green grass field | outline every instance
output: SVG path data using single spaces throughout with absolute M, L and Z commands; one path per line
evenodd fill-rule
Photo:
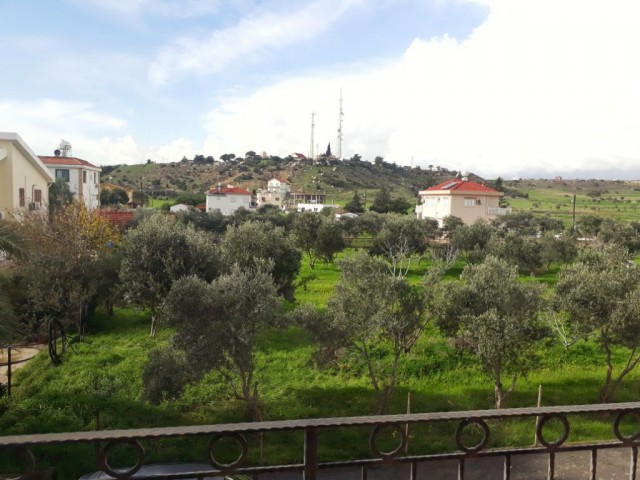
M 245 420 L 243 406 L 231 396 L 225 385 L 213 374 L 187 387 L 180 399 L 155 406 L 143 400 L 141 375 L 149 350 L 167 343 L 171 331 L 162 327 L 157 338 L 149 338 L 149 313 L 123 309 L 110 318 L 99 312 L 91 322 L 89 334 L 84 341 L 73 343 L 62 366 L 54 367 L 44 352 L 16 374 L 13 397 L 0 399 L 0 431 L 4 434 L 55 432 L 102 429 L 113 429 L 236 422 Z M 305 332 L 295 327 L 271 332 L 260 339 L 257 357 L 257 370 L 266 420 L 366 415 L 375 413 L 375 400 L 363 361 L 356 355 L 348 354 L 330 368 L 318 368 L 314 361 L 316 348 Z M 434 327 L 429 327 L 410 354 L 401 360 L 398 384 L 389 413 L 405 413 L 408 393 L 412 395 L 412 413 L 492 408 L 494 388 L 471 354 L 457 351 Z M 583 341 L 567 349 L 550 339 L 539 350 L 537 365 L 527 378 L 519 379 L 515 393 L 506 400 L 506 407 L 528 407 L 536 405 L 538 386 L 542 384 L 544 405 L 597 403 L 599 386 L 605 374 L 602 355 L 593 343 Z M 351 429 L 347 431 L 326 431 L 321 436 L 322 460 L 352 458 L 357 455 L 368 455 L 367 429 Z M 298 288 L 297 303 L 311 302 L 318 306 L 325 305 L 340 274 L 337 265 L 318 262 L 314 271 L 317 277 L 308 284 L 308 291 Z M 411 433 L 411 452 L 436 452 L 454 448 L 452 425 L 417 426 Z M 157 462 L 178 457 L 183 461 L 202 461 L 202 439 L 176 441 L 162 440 L 160 448 L 150 447 L 148 461 Z M 270 462 L 297 461 L 301 452 L 299 434 L 272 433 L 265 436 L 264 456 Z M 534 432 L 532 421 L 501 421 L 492 426 L 492 446 L 531 444 Z M 610 436 L 610 419 L 581 418 L 572 423 L 570 442 Z M 72 478 L 95 469 L 90 447 L 77 447 L 73 462 L 65 463 L 59 478 Z M 640 391 L 640 371 L 626 378 L 616 397 L 616 401 L 635 401 Z M 38 459 L 46 466 L 70 455 L 69 448 L 60 446 L 38 453 Z M 419 283 L 428 266 L 428 260 L 415 263 L 409 277 Z M 381 344 L 373 352 L 383 365 L 389 361 L 389 345 Z M 554 283 L 556 269 L 529 280 Z M 616 351 L 616 365 L 623 363 L 624 348 Z M 250 460 L 258 463 L 257 449 L 252 448 Z M 456 266 L 448 275 L 458 276 L 461 266 Z M 301 275 L 311 273 L 305 261 Z

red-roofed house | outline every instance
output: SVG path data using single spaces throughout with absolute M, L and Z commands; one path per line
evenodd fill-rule
M 448 216 L 455 216 L 461 218 L 464 223 L 468 225 L 473 223 L 480 218 L 490 220 L 510 212 L 510 208 L 499 208 L 499 200 L 503 193 L 468 179 L 467 176 L 446 181 L 419 192 L 420 203 L 416 208 L 417 219 L 435 218 L 442 228 L 444 218 Z
M 224 187 L 219 186 L 206 192 L 206 212 L 218 210 L 224 215 L 231 215 L 239 208 L 244 208 L 248 210 L 251 208 L 252 193 L 242 188 L 230 186 Z
M 69 184 L 70 191 L 74 194 L 74 198 L 79 201 L 83 201 L 88 209 L 100 208 L 100 197 L 99 193 L 100 177 L 101 168 L 90 163 L 90 162 L 75 157 L 57 156 L 40 156 L 41 161 L 46 165 L 49 171 L 55 179 L 62 178 Z

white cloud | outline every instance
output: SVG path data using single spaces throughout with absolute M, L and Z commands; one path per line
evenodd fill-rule
M 371 67 L 346 76 L 344 72 L 325 78 L 294 78 L 259 90 L 247 98 L 227 98 L 204 119 L 209 133 L 206 152 L 236 151 L 248 148 L 278 154 L 309 150 L 310 112 L 318 111 L 316 139 L 323 151 L 328 140 L 335 143 L 338 113 L 338 93 L 341 85 L 344 90 L 344 157 L 359 153 L 370 159 L 377 155 L 398 163 L 440 164 L 452 168 L 464 168 L 486 175 L 520 176 L 528 171 L 544 172 L 618 169 L 633 170 L 640 164 L 640 61 L 640 30 L 636 26 L 637 4 L 631 0 L 606 3 L 593 0 L 581 2 L 487 0 L 491 10 L 487 20 L 462 42 L 450 38 L 416 39 L 400 59 L 385 66 Z
M 233 61 L 250 61 L 260 58 L 263 62 L 267 54 L 272 50 L 295 44 L 314 37 L 325 30 L 359 0 L 315 0 L 285 13 L 258 9 L 233 26 L 213 32 L 206 39 L 184 36 L 175 39 L 161 49 L 149 68 L 149 78 L 155 85 L 160 85 L 187 74 L 199 75 L 222 71 Z

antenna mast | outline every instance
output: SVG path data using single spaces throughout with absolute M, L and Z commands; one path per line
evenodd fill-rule
M 339 111 L 337 143 L 337 158 L 342 160 L 342 142 L 343 138 L 342 123 L 343 117 L 344 115 L 342 107 L 342 87 L 340 90 L 339 107 Z
M 314 122 L 315 116 L 315 112 L 311 112 L 311 128 L 310 149 L 310 157 L 313 161 L 314 157 L 314 138 L 315 120 Z

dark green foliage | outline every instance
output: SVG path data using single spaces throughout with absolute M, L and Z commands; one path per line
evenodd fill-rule
M 479 358 L 485 372 L 494 381 L 495 402 L 496 408 L 501 408 L 505 399 L 513 390 L 518 377 L 525 374 L 531 369 L 535 355 L 536 341 L 543 337 L 544 331 L 538 319 L 538 313 L 542 290 L 541 285 L 519 282 L 516 267 L 489 255 L 483 263 L 466 266 L 459 282 L 443 282 L 430 297 L 430 305 L 437 313 L 437 322 L 444 333 L 457 337 L 459 347 L 469 349 Z M 503 380 L 510 377 L 510 386 L 503 385 Z
M 352 199 L 352 200 L 345 205 L 345 210 L 346 210 L 353 213 L 364 213 L 365 209 L 361 202 L 360 196 L 356 190 Z
M 229 226 L 220 246 L 223 266 L 226 272 L 230 272 L 234 265 L 238 265 L 242 270 L 257 269 L 263 269 L 271 274 L 276 285 L 278 293 L 287 299 L 293 300 L 295 290 L 294 281 L 300 269 L 301 254 L 294 246 L 292 242 L 285 234 L 284 230 L 269 223 L 254 221 L 249 221 L 236 226 Z
M 291 224 L 291 234 L 296 246 L 308 255 L 310 268 L 313 269 L 317 259 L 322 259 L 328 262 L 333 261 L 334 256 L 345 248 L 345 244 L 343 227 L 341 223 L 335 220 L 333 215 L 327 216 L 309 212 L 304 212 L 299 214 L 295 215 Z

